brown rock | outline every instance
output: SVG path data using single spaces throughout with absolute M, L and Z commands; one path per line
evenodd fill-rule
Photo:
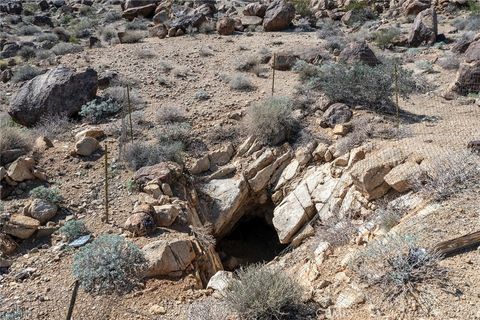
M 40 225 L 40 223 L 38 220 L 19 214 L 15 214 L 10 217 L 9 221 L 5 224 L 4 231 L 5 233 L 18 238 L 23 239 L 27 239 L 33 235 Z
M 234 33 L 235 29 L 235 20 L 229 17 L 225 16 L 218 20 L 216 28 L 217 28 L 217 32 L 221 35 L 230 35 Z

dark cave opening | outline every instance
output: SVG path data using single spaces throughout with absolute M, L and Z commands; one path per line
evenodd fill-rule
M 280 243 L 277 233 L 271 222 L 273 210 L 273 205 L 263 206 L 253 208 L 244 216 L 239 220 L 230 233 L 218 241 L 216 247 L 221 259 L 225 270 L 232 271 L 241 266 L 257 263 L 267 262 L 272 260 L 287 246 Z

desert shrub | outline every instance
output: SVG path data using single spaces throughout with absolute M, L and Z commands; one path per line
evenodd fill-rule
M 353 10 L 360 10 L 364 9 L 368 7 L 368 5 L 366 2 L 360 1 L 350 1 L 345 7 L 344 5 L 344 10 L 348 11 Z
M 210 95 L 207 91 L 203 89 L 199 89 L 195 94 L 195 99 L 200 100 L 206 100 L 210 99 Z
M 318 240 L 318 242 L 324 241 L 330 243 L 334 247 L 338 247 L 346 245 L 353 239 L 358 232 L 357 228 L 352 222 L 352 217 L 339 218 L 337 217 L 333 217 L 322 222 L 322 225 L 316 226 L 315 231 L 315 236 Z
M 158 143 L 140 142 L 130 143 L 125 146 L 123 157 L 129 168 L 133 170 L 137 170 L 142 167 L 156 164 L 165 161 L 183 162 L 182 154 L 184 150 L 184 143 L 179 141 L 170 141 L 168 142 Z
M 235 70 L 240 71 L 249 71 L 251 70 L 260 63 L 259 59 L 255 56 L 251 55 L 253 56 L 242 57 L 238 59 L 235 63 Z
M 460 30 L 475 31 L 479 29 L 480 27 L 480 14 L 474 14 L 465 18 L 461 17 L 457 18 L 452 21 L 452 25 L 456 28 Z
M 375 32 L 374 35 L 374 43 L 380 48 L 384 49 L 389 47 L 393 45 L 394 40 L 399 36 L 400 36 L 401 32 L 398 28 L 392 27 L 391 28 L 381 29 Z
M 439 58 L 437 62 L 440 66 L 441 67 L 446 70 L 456 70 L 459 68 L 460 64 L 459 58 L 454 55 L 446 55 L 446 56 Z
M 214 54 L 213 50 L 209 47 L 208 46 L 204 46 L 200 48 L 199 53 L 200 56 L 205 57 L 213 56 Z
M 456 194 L 469 189 L 480 181 L 480 168 L 478 165 L 478 157 L 467 151 L 463 152 L 459 152 L 438 157 L 429 164 L 425 164 L 427 173 L 415 182 L 415 189 L 421 192 L 435 201 L 442 201 Z
M 245 319 L 258 320 L 280 319 L 289 315 L 290 310 L 300 303 L 301 293 L 301 288 L 295 281 L 277 270 L 267 269 L 264 265 L 258 264 L 240 268 L 236 273 L 238 280 L 231 281 L 225 293 L 225 302 L 234 310 Z
M 56 34 L 52 33 L 42 33 L 38 35 L 37 35 L 35 39 L 35 41 L 40 42 L 44 42 L 57 43 L 59 40 L 58 36 Z
M 80 52 L 84 49 L 79 45 L 71 43 L 61 42 L 57 44 L 50 50 L 58 56 Z
M 168 106 L 163 106 L 156 111 L 156 121 L 160 124 L 167 123 L 180 122 L 184 121 L 186 116 L 184 110 L 180 107 L 179 106 L 167 105 Z
M 85 118 L 89 121 L 96 123 L 99 122 L 107 117 L 115 114 L 122 109 L 122 105 L 110 98 L 104 99 L 98 98 L 88 102 L 82 106 L 79 115 Z
M 121 42 L 124 43 L 130 44 L 133 43 L 137 43 L 144 39 L 147 36 L 145 32 L 141 31 L 128 31 L 130 32 L 126 32 L 121 38 Z
M 41 118 L 35 125 L 33 130 L 37 136 L 44 136 L 50 139 L 57 139 L 63 136 L 68 132 L 69 133 L 73 126 L 73 124 L 68 116 L 59 114 L 55 115 L 52 115 Z
M 130 21 L 125 24 L 125 29 L 128 30 L 147 30 L 148 28 L 148 21 L 144 19 L 139 19 L 137 18 L 132 21 Z
M 295 8 L 295 13 L 298 14 L 303 17 L 308 17 L 312 16 L 312 13 L 310 9 L 310 1 L 308 0 L 295 0 L 291 1 Z
M 137 50 L 136 54 L 138 58 L 143 59 L 151 59 L 155 57 L 157 57 L 156 56 L 155 52 L 149 49 L 139 49 L 141 50 Z
M 13 310 L 1 311 L 0 312 L 0 319 L 3 320 L 20 320 L 24 319 L 24 313 L 21 309 L 17 308 Z
M 325 39 L 331 37 L 337 36 L 341 36 L 343 34 L 340 28 L 340 24 L 330 19 L 319 19 L 317 23 L 317 28 L 319 29 L 316 34 L 319 39 Z
M 260 103 L 256 104 L 249 108 L 246 119 L 246 125 L 248 132 L 255 136 L 263 142 L 272 145 L 277 144 L 287 138 L 292 130 L 294 123 L 291 113 L 293 108 L 291 100 L 285 97 L 271 97 Z
M 3 151 L 13 149 L 23 149 L 29 151 L 32 147 L 33 142 L 32 137 L 29 132 L 25 129 L 14 124 L 14 122 L 7 116 L 2 116 L 0 119 L 0 132 L 1 130 L 0 139 L 0 151 Z
M 67 241 L 72 241 L 82 236 L 89 234 L 89 231 L 85 225 L 86 224 L 82 221 L 78 220 L 69 220 L 58 230 L 59 234 L 60 234 L 65 237 Z
M 41 199 L 51 203 L 53 204 L 57 204 L 63 200 L 63 198 L 60 194 L 59 190 L 57 188 L 53 187 L 54 188 L 48 188 L 43 186 L 40 186 L 36 187 L 30 191 L 30 196 L 37 199 Z
M 125 293 L 134 289 L 141 279 L 142 273 L 146 267 L 146 260 L 141 250 L 134 244 L 117 235 L 103 235 L 96 239 L 91 243 L 82 248 L 75 254 L 73 262 L 73 272 L 76 279 L 79 280 L 81 286 L 88 292 L 97 293 L 101 294 L 114 292 L 119 293 Z
M 167 123 L 160 126 L 155 133 L 158 141 L 162 143 L 168 143 L 174 141 L 185 141 L 189 138 L 190 130 L 191 132 L 191 127 L 188 123 L 184 122 L 177 122 L 175 123 Z
M 431 288 L 443 286 L 447 283 L 447 271 L 439 265 L 441 257 L 434 252 L 430 252 L 418 246 L 413 238 L 405 235 L 391 234 L 375 240 L 369 243 L 367 247 L 356 256 L 352 265 L 352 269 L 361 280 L 367 283 L 373 288 L 377 290 L 380 297 L 380 308 L 386 308 L 397 307 L 403 312 L 415 312 L 412 308 L 419 307 L 428 314 L 432 297 Z
M 53 53 L 51 51 L 47 50 L 37 50 L 35 54 L 35 57 L 39 60 L 46 60 L 52 57 L 53 55 Z
M 30 80 L 43 73 L 44 72 L 40 69 L 36 67 L 29 65 L 24 65 L 19 67 L 14 70 L 13 75 L 11 81 L 16 82 L 20 82 Z
M 109 27 L 105 27 L 100 30 L 100 32 L 101 38 L 106 42 L 111 42 L 115 39 L 117 39 L 117 31 L 115 28 Z
M 470 13 L 474 15 L 480 15 L 480 4 L 475 0 L 469 0 L 467 3 L 467 8 Z
M 250 79 L 244 75 L 240 73 L 235 73 L 232 77 L 229 82 L 229 85 L 231 89 L 239 91 L 251 91 L 255 89 L 255 88 Z
M 75 37 L 80 38 L 85 38 L 91 35 L 92 34 L 91 30 L 97 26 L 97 24 L 96 20 L 87 17 L 83 17 L 73 21 L 70 23 L 71 27 L 70 29 Z
M 104 95 L 106 99 L 112 100 L 121 106 L 125 106 L 128 105 L 127 92 L 126 86 L 119 85 L 115 85 L 108 88 L 104 91 Z M 132 83 L 129 83 L 130 89 L 129 96 L 132 109 L 140 108 L 144 103 L 143 99 L 142 99 L 138 90 L 132 87 Z
M 174 68 L 171 62 L 166 60 L 161 60 L 159 61 L 158 61 L 157 65 L 159 72 L 164 73 L 168 73 Z
M 186 78 L 190 73 L 190 69 L 186 67 L 178 66 L 174 68 L 173 67 L 172 73 L 175 77 L 182 78 Z
M 36 50 L 32 47 L 28 46 L 23 46 L 18 52 L 17 54 L 25 61 L 27 61 L 33 58 L 35 58 L 35 54 Z
M 36 34 L 41 32 L 41 29 L 36 26 L 32 25 L 23 25 L 19 27 L 17 31 L 17 35 L 25 36 L 32 35 Z
M 393 106 L 391 98 L 395 90 L 395 79 L 394 64 L 388 61 L 373 67 L 361 63 L 345 64 L 326 63 L 321 66 L 315 67 L 318 72 L 313 72 L 313 68 L 304 62 L 300 61 L 295 65 L 295 70 L 300 73 L 305 73 L 303 70 L 308 67 L 309 78 L 304 79 L 303 84 L 308 89 L 322 90 L 332 101 L 355 105 L 363 105 L 375 110 L 392 110 Z M 407 98 L 412 93 L 420 90 L 419 84 L 415 80 L 413 76 L 413 72 L 397 66 L 398 87 L 398 91 L 401 97 Z
M 206 20 L 200 25 L 199 30 L 200 33 L 208 34 L 213 32 L 216 31 L 216 25 L 215 21 L 211 20 Z
M 431 62 L 424 60 L 420 60 L 416 62 L 415 65 L 417 68 L 427 73 L 430 73 L 434 71 L 433 68 L 433 66 Z
M 330 52 L 341 51 L 346 47 L 347 43 L 345 39 L 345 38 L 337 36 L 332 36 L 326 38 L 324 43 L 323 44 L 324 48 Z
M 103 20 L 106 23 L 111 23 L 119 20 L 122 19 L 122 15 L 121 12 L 115 11 L 110 10 L 104 15 Z

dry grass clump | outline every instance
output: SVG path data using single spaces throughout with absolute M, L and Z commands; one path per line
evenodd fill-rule
M 458 193 L 469 190 L 477 185 L 480 180 L 480 166 L 478 156 L 466 151 L 461 152 L 452 153 L 438 157 L 427 167 L 426 175 L 418 179 L 415 183 L 415 189 L 435 201 L 442 201 L 447 199 Z
M 235 70 L 240 71 L 250 71 L 254 69 L 260 62 L 258 57 L 251 55 L 252 56 L 243 57 L 239 58 L 235 63 Z
M 294 120 L 291 114 L 293 109 L 292 103 L 290 99 L 285 97 L 271 97 L 249 108 L 245 123 L 248 131 L 263 142 L 271 145 L 275 145 L 287 139 L 293 128 L 294 124 Z
M 232 90 L 241 91 L 251 91 L 255 89 L 255 87 L 251 81 L 248 77 L 240 73 L 236 73 L 231 77 L 229 81 L 229 85 Z
M 370 285 L 377 293 L 380 298 L 378 304 L 382 309 L 397 308 L 401 314 L 423 313 L 428 315 L 435 297 L 432 290 L 443 287 L 448 283 L 447 273 L 445 269 L 439 265 L 441 258 L 437 253 L 428 251 L 418 246 L 412 237 L 397 234 L 393 234 L 371 241 L 355 258 L 351 267 L 359 279 Z
M 249 266 L 240 268 L 236 273 L 238 280 L 231 281 L 225 293 L 225 301 L 229 307 L 236 311 L 243 319 L 252 320 L 264 320 L 288 318 L 289 315 L 293 308 L 301 303 L 301 288 L 296 282 L 279 271 L 268 269 L 263 264 L 255 264 Z
M 69 118 L 65 115 L 53 115 L 41 118 L 36 124 L 33 130 L 37 136 L 44 136 L 50 139 L 50 140 L 57 139 L 64 137 L 68 133 L 69 133 L 73 126 L 73 124 Z
M 40 69 L 34 66 L 30 65 L 24 65 L 15 69 L 12 76 L 11 81 L 16 83 L 17 82 L 21 82 L 30 80 L 43 73 L 44 72 Z
M 17 125 L 13 121 L 9 116 L 0 116 L 0 153 L 7 150 L 18 149 L 22 149 L 27 151 L 31 150 L 33 144 L 33 140 L 32 136 L 28 130 Z
M 180 122 L 185 121 L 186 115 L 184 109 L 178 106 L 168 105 L 167 106 L 163 106 L 157 110 L 155 114 L 156 118 L 156 121 L 160 124 L 167 123 Z

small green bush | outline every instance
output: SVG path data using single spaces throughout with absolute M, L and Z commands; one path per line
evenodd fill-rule
M 280 319 L 288 317 L 292 308 L 300 304 L 301 294 L 301 290 L 298 284 L 290 278 L 275 270 L 268 269 L 263 265 L 256 264 L 240 269 L 236 272 L 238 279 L 230 282 L 225 294 L 225 302 L 243 318 L 249 320 L 261 320 Z
M 210 95 L 207 91 L 203 89 L 199 89 L 195 94 L 195 99 L 198 100 L 208 100 L 210 99 Z
M 102 39 L 106 42 L 111 42 L 115 39 L 118 39 L 117 34 L 118 33 L 116 29 L 111 27 L 103 27 L 100 32 Z
M 121 12 L 115 11 L 109 11 L 104 15 L 103 20 L 106 23 L 111 23 L 119 20 L 122 19 L 122 15 Z
M 17 54 L 25 61 L 27 61 L 33 58 L 35 58 L 36 54 L 36 50 L 32 47 L 28 46 L 23 46 L 18 52 Z
M 301 74 L 307 74 L 302 79 L 306 90 L 318 90 L 324 92 L 333 102 L 341 102 L 352 105 L 361 105 L 376 110 L 392 111 L 394 107 L 391 99 L 395 91 L 395 78 L 394 63 L 390 61 L 385 62 L 373 67 L 362 63 L 346 64 L 327 63 L 314 69 L 303 61 L 299 61 L 296 65 L 294 69 Z M 417 83 L 413 76 L 413 72 L 397 66 L 398 91 L 401 97 L 407 98 L 411 94 L 422 90 L 421 83 Z M 308 69 L 308 73 L 303 70 Z
M 92 29 L 96 27 L 98 23 L 97 22 L 96 20 L 86 17 L 82 17 L 71 22 L 70 25 L 71 25 L 70 30 L 72 30 L 74 36 L 78 38 L 84 38 L 89 37 L 92 33 Z
M 16 308 L 18 309 L 6 311 L 1 311 L 0 314 L 0 319 L 3 320 L 20 320 L 24 319 L 24 314 L 23 310 Z
M 82 106 L 79 115 L 85 118 L 91 122 L 97 123 L 109 116 L 114 115 L 122 109 L 122 105 L 116 102 L 112 98 L 106 99 L 98 98 L 88 102 Z
M 250 107 L 247 113 L 246 122 L 247 131 L 265 143 L 272 145 L 276 145 L 286 139 L 293 128 L 294 122 L 291 113 L 293 109 L 291 100 L 285 97 L 271 97 L 261 103 L 259 103 Z
M 30 80 L 43 73 L 44 72 L 40 69 L 36 67 L 29 65 L 24 65 L 19 67 L 14 70 L 13 75 L 11 81 L 16 82 L 21 82 Z
M 480 15 L 480 3 L 477 2 L 479 1 L 473 0 L 469 0 L 467 4 L 468 11 L 473 15 Z
M 73 272 L 76 279 L 79 280 L 81 286 L 88 292 L 100 294 L 116 292 L 117 293 L 125 293 L 131 291 L 138 284 L 142 277 L 142 273 L 146 267 L 146 260 L 141 250 L 134 244 L 117 235 L 103 235 L 84 247 L 74 256 L 73 267 Z
M 344 10 L 348 11 L 353 10 L 360 10 L 364 9 L 368 7 L 368 5 L 366 2 L 360 1 L 350 1 L 349 4 L 344 7 Z
M 295 8 L 295 13 L 298 14 L 303 17 L 308 17 L 312 16 L 312 12 L 310 9 L 310 1 L 308 0 L 293 0 L 291 1 Z
M 30 191 L 30 195 L 34 198 L 40 199 L 44 200 L 53 204 L 57 204 L 63 200 L 63 198 L 60 194 L 59 190 L 56 188 L 49 188 L 42 186 L 40 186 L 35 188 Z
M 59 228 L 58 232 L 65 237 L 67 241 L 72 241 L 82 236 L 89 234 L 89 232 L 85 225 L 86 224 L 82 221 L 76 220 L 70 220 L 65 223 L 61 228 Z
M 52 47 L 51 51 L 57 55 L 58 56 L 69 54 L 76 53 L 83 51 L 83 48 L 79 45 L 71 43 L 61 42 Z

